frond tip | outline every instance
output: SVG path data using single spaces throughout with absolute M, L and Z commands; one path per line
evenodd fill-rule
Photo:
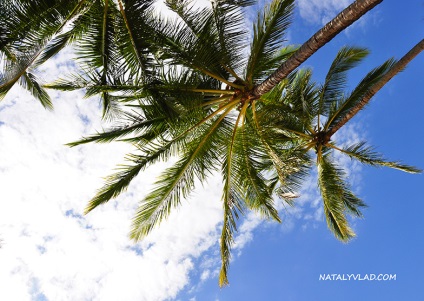
M 365 142 L 360 142 L 344 149 L 337 149 L 346 155 L 361 162 L 361 163 L 366 164 L 373 166 L 382 166 L 400 170 L 406 172 L 415 174 L 422 173 L 422 170 L 415 167 L 407 165 L 397 161 L 388 161 L 380 154 L 374 151 L 374 148 L 370 147 L 371 146 L 366 146 Z
M 328 227 L 339 240 L 346 242 L 356 236 L 354 232 L 349 225 L 347 220 L 346 213 L 350 213 L 357 216 L 361 216 L 359 209 L 361 207 L 365 207 L 365 204 L 352 193 L 344 180 L 344 172 L 336 166 L 327 155 L 321 157 L 318 163 L 318 182 L 321 194 L 323 200 L 324 210 Z

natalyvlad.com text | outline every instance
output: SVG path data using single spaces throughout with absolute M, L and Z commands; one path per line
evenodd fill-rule
M 319 276 L 319 280 L 322 281 L 391 281 L 396 280 L 396 274 L 320 274 Z

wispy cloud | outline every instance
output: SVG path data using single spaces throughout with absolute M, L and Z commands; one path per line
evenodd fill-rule
M 4 242 L 0 252 L 0 280 L 3 284 L 0 293 L 0 300 L 126 300 L 164 300 L 173 297 L 189 283 L 190 272 L 194 267 L 194 261 L 213 245 L 217 244 L 219 223 L 221 219 L 220 184 L 220 178 L 213 178 L 203 189 L 198 191 L 145 240 L 136 245 L 129 241 L 127 234 L 130 227 L 130 222 L 138 202 L 149 190 L 153 181 L 166 164 L 160 164 L 140 174 L 126 194 L 84 217 L 82 213 L 87 202 L 102 184 L 102 177 L 108 174 L 132 148 L 128 145 L 116 143 L 109 145 L 89 145 L 70 149 L 65 144 L 102 128 L 100 108 L 96 99 L 83 99 L 81 93 L 54 93 L 55 112 L 46 111 L 23 90 L 15 89 L 1 104 L 0 147 L 0 181 L 1 185 L 0 220 L 0 233 Z M 46 77 L 62 75 L 73 67 L 63 63 L 69 56 L 63 55 L 54 60 Z
M 309 24 L 317 26 L 323 26 L 331 20 L 344 9 L 354 2 L 353 0 L 300 0 L 297 2 L 300 16 Z M 376 25 L 380 23 L 383 15 L 379 14 L 378 8 L 376 8 L 366 14 L 353 24 L 343 31 L 348 37 L 355 28 L 360 28 L 361 31 L 368 31 L 370 23 Z
M 342 10 L 354 1 L 352 0 L 299 0 L 298 5 L 301 17 L 310 22 L 316 24 L 324 25 L 333 18 Z

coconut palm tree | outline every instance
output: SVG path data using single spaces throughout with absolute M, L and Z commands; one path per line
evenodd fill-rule
M 308 156 L 304 151 L 288 146 L 295 142 L 289 137 L 277 140 L 262 134 L 256 117 L 264 107 L 262 98 L 250 100 L 246 93 L 269 74 L 269 70 L 275 69 L 295 51 L 296 47 L 283 47 L 284 37 L 291 20 L 293 9 L 293 0 L 287 1 L 274 1 L 258 16 L 248 58 L 244 60 L 247 35 L 239 5 L 249 5 L 248 1 L 238 1 L 236 5 L 228 2 L 213 2 L 211 7 L 196 9 L 180 1 L 168 1 L 169 7 L 180 16 L 180 20 L 169 22 L 154 19 L 150 26 L 155 29 L 153 50 L 159 64 L 154 79 L 139 86 L 127 87 L 133 89 L 131 95 L 117 94 L 113 95 L 128 101 L 136 99 L 138 103 L 129 105 L 133 111 L 125 113 L 126 121 L 102 133 L 97 134 L 71 144 L 73 146 L 89 142 L 107 142 L 119 139 L 133 143 L 137 148 L 137 153 L 128 155 L 129 164 L 124 165 L 118 172 L 108 177 L 104 186 L 89 203 L 86 213 L 121 193 L 138 173 L 159 160 L 165 160 L 176 154 L 180 159 L 160 176 L 153 190 L 141 202 L 134 219 L 130 236 L 136 241 L 148 234 L 193 190 L 195 178 L 204 181 L 212 172 L 220 171 L 224 182 L 222 197 L 224 217 L 221 239 L 222 267 L 220 277 L 220 285 L 228 284 L 227 271 L 238 217 L 249 209 L 257 211 L 265 217 L 280 221 L 274 202 L 273 193 L 277 191 L 290 202 L 290 192 L 306 172 Z
M 371 147 L 364 142 L 346 146 L 339 146 L 336 142 L 331 140 L 332 135 L 357 113 L 384 84 L 397 73 L 423 49 L 424 42 L 422 40 L 398 62 L 392 59 L 387 61 L 367 74 L 353 91 L 349 93 L 344 93 L 346 82 L 347 72 L 365 58 L 368 52 L 365 48 L 344 47 L 339 51 L 326 76 L 324 84 L 318 87 L 316 97 L 309 97 L 311 89 L 305 89 L 302 94 L 283 85 L 274 92 L 283 95 L 281 102 L 263 111 L 263 118 L 268 127 L 276 134 L 280 132 L 286 135 L 291 135 L 299 139 L 299 147 L 306 151 L 314 150 L 316 154 L 316 164 L 318 171 L 318 182 L 323 202 L 324 212 L 328 226 L 338 239 L 346 241 L 355 236 L 347 221 L 346 213 L 361 217 L 360 208 L 365 206 L 364 202 L 354 195 L 345 179 L 345 173 L 337 164 L 332 153 L 339 152 L 362 163 L 374 166 L 385 166 L 411 173 L 418 173 L 422 170 L 397 162 L 387 161 Z M 296 73 L 296 81 L 302 84 L 293 86 L 308 87 L 305 83 L 309 81 L 310 73 L 305 71 Z M 297 114 L 298 108 L 302 108 L 300 116 Z M 293 108 L 287 109 L 290 104 Z

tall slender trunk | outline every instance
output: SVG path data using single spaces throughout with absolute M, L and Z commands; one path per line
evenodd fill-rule
M 251 93 L 251 98 L 257 98 L 268 92 L 319 49 L 327 43 L 339 33 L 349 26 L 370 10 L 383 1 L 384 0 L 357 0 L 345 9 L 316 33 L 307 41 L 286 61 L 272 74 L 264 81 L 260 84 L 254 87 Z
M 402 71 L 406 67 L 408 63 L 416 57 L 420 52 L 424 50 L 424 39 L 418 43 L 393 66 L 378 82 L 371 87 L 371 88 L 365 95 L 360 102 L 347 113 L 343 119 L 330 128 L 326 134 L 326 136 L 328 139 L 335 133 L 345 124 L 359 112 L 371 99 L 376 93 L 398 73 Z

